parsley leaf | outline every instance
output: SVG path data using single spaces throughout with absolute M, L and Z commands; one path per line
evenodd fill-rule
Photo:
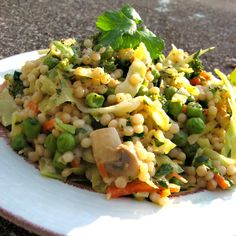
M 134 8 L 126 4 L 118 11 L 109 11 L 105 12 L 97 18 L 96 25 L 100 32 L 98 39 L 99 43 L 105 46 L 110 45 L 113 49 L 118 50 L 126 48 L 131 48 L 135 49 L 142 42 L 145 44 L 152 58 L 152 59 L 156 59 L 161 54 L 164 47 L 164 41 L 159 37 L 158 37 L 152 32 L 144 26 L 140 26 L 143 22 L 141 18 Z

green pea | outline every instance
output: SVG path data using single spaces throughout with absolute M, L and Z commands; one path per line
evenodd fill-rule
M 186 125 L 187 129 L 190 134 L 197 134 L 202 133 L 205 127 L 205 123 L 204 122 L 201 118 L 195 117 L 193 118 L 188 119 Z
M 57 150 L 62 153 L 65 153 L 66 151 L 70 151 L 74 149 L 76 145 L 75 137 L 72 134 L 68 133 L 63 133 L 59 135 L 57 139 Z
M 27 146 L 27 142 L 23 134 L 19 134 L 17 135 L 11 139 L 10 144 L 12 148 L 16 151 L 20 151 L 21 150 Z
M 102 107 L 105 99 L 104 96 L 100 95 L 96 93 L 92 92 L 93 93 L 89 93 L 86 97 L 86 102 L 89 107 L 93 108 L 97 108 Z
M 171 86 L 166 88 L 165 87 L 164 94 L 167 100 L 171 100 L 171 99 L 173 96 L 177 91 L 178 90 L 174 87 Z
M 59 59 L 58 59 L 54 57 L 50 56 L 51 57 L 46 57 L 43 62 L 43 64 L 48 66 L 49 69 L 51 69 L 55 67 L 59 62 Z
M 39 134 L 41 130 L 41 125 L 39 121 L 37 119 L 33 118 L 29 118 L 25 120 L 24 119 L 22 126 L 23 124 L 23 133 L 25 134 L 27 138 L 32 139 L 36 138 Z
M 185 145 L 187 142 L 187 137 L 188 137 L 186 133 L 182 131 L 180 131 L 174 135 L 171 141 L 174 142 L 177 146 L 181 147 L 185 146 Z
M 168 107 L 169 114 L 173 116 L 173 117 L 177 117 L 179 113 L 180 114 L 182 110 L 182 104 L 179 102 L 169 102 Z
M 56 151 L 57 147 L 57 138 L 55 137 L 51 134 L 49 134 L 46 138 L 44 143 L 44 147 L 50 151 L 50 152 L 54 153 Z
M 186 113 L 188 117 L 202 117 L 203 113 L 202 112 L 202 106 L 198 103 L 194 102 L 190 102 L 189 104 L 188 102 Z
M 53 162 L 52 163 L 54 167 L 58 170 L 62 170 L 66 168 L 66 165 L 62 163 L 60 159 L 62 155 L 60 152 L 56 152 L 53 158 Z

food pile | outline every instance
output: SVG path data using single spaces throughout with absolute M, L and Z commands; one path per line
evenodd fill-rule
M 236 184 L 236 110 L 234 86 L 236 82 L 236 69 L 228 77 L 216 69 L 216 76 L 204 69 L 200 57 L 214 48 L 197 51 L 191 55 L 173 45 L 168 55 L 163 55 L 164 41 L 145 27 L 139 15 L 130 5 L 124 5 L 120 10 L 106 12 L 99 16 L 96 23 L 99 33 L 79 42 L 74 39 L 66 39 L 51 42 L 48 50 L 41 51 L 42 56 L 33 61 L 27 61 L 20 71 L 5 75 L 5 81 L 1 88 L 0 99 L 0 122 L 9 130 L 10 144 L 15 151 L 31 162 L 36 163 L 42 175 L 64 181 L 89 185 L 97 192 L 106 193 L 108 199 L 124 196 L 131 196 L 137 199 L 148 199 L 153 202 L 162 205 L 166 204 L 170 196 L 203 188 L 214 190 L 218 187 L 225 190 Z

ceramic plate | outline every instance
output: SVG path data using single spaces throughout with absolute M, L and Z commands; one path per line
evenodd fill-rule
M 160 207 L 152 203 L 144 201 L 140 202 L 127 198 L 111 200 L 106 200 L 105 195 L 77 188 L 56 180 L 46 178 L 41 176 L 38 170 L 26 162 L 19 156 L 13 152 L 4 139 L 0 137 L 0 212 L 2 216 L 27 229 L 43 235 L 67 235 L 71 236 L 84 235 L 126 235 L 130 234 L 135 235 L 145 235 L 148 233 L 155 235 L 236 235 L 235 218 L 232 213 L 236 212 L 236 193 L 234 190 L 214 192 L 205 191 L 187 195 L 171 199 L 171 203 L 164 207 Z M 3 80 L 3 75 L 21 67 L 25 61 L 35 59 L 39 56 L 36 51 L 33 51 L 4 59 L 0 61 L 0 84 Z

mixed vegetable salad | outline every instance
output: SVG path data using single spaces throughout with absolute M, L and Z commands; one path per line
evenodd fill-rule
M 89 185 L 97 192 L 106 193 L 108 199 L 124 196 L 131 196 L 137 199 L 148 199 L 161 205 L 167 204 L 169 196 L 202 188 L 214 190 L 218 187 L 225 190 L 236 184 L 236 102 L 235 97 L 236 69 L 228 77 L 216 69 L 214 74 L 205 71 L 200 57 L 214 48 L 200 50 L 190 55 L 186 52 L 173 46 L 168 55 L 163 55 L 164 41 L 153 33 L 146 27 L 138 13 L 130 5 L 124 5 L 119 11 L 108 11 L 99 16 L 96 23 L 98 33 L 79 42 L 74 39 L 66 39 L 51 42 L 49 49 L 41 51 L 41 57 L 33 61 L 27 61 L 20 71 L 5 75 L 5 82 L 1 85 L 0 100 L 0 117 L 2 125 L 9 129 L 10 145 L 15 151 L 31 162 L 36 163 L 42 175 L 60 180 Z

